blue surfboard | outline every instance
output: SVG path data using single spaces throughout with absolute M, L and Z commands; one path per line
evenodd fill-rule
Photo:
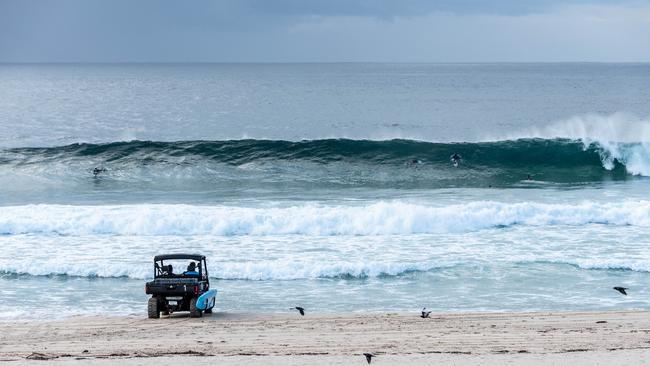
M 201 295 L 197 300 L 196 305 L 197 309 L 202 310 L 210 309 L 214 307 L 215 303 L 215 299 L 217 292 L 217 290 L 209 290 Z

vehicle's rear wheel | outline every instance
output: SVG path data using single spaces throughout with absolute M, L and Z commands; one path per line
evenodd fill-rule
M 151 318 L 160 318 L 160 312 L 158 299 L 155 297 L 151 297 L 148 301 L 148 317 Z
M 197 299 L 197 297 L 193 297 L 190 301 L 190 317 L 195 318 L 197 318 L 202 317 L 203 313 L 202 310 L 197 309 L 196 305 Z

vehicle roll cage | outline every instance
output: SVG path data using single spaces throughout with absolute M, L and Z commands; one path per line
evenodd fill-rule
M 196 267 L 199 274 L 198 278 L 208 278 L 206 259 L 204 255 L 180 254 L 169 254 L 167 255 L 154 256 L 154 278 L 163 278 L 188 277 L 196 278 L 196 275 L 183 275 L 184 269 L 180 269 L 181 273 L 173 273 L 173 268 L 171 264 L 165 265 L 164 260 L 186 260 L 198 262 Z

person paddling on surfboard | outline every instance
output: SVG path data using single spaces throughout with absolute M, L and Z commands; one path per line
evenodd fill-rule
M 454 153 L 450 158 L 451 162 L 454 167 L 458 167 L 459 164 L 461 160 L 462 159 L 460 155 L 456 153 Z
M 406 164 L 409 167 L 416 167 L 416 169 L 418 165 L 422 163 L 421 162 L 419 159 L 415 159 L 415 158 L 407 161 Z
M 95 167 L 93 170 L 93 174 L 95 177 L 99 175 L 99 174 L 108 171 L 104 168 Z

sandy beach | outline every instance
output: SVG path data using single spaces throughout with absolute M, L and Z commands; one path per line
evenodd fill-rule
M 119 363 L 123 365 L 204 364 L 236 365 L 253 364 L 280 365 L 360 365 L 365 364 L 364 351 L 375 354 L 372 365 L 424 365 L 428 364 L 459 365 L 541 365 L 562 364 L 585 365 L 632 365 L 647 364 L 650 360 L 650 311 L 632 312 L 512 313 L 434 314 L 429 319 L 421 319 L 418 315 L 401 313 L 316 315 L 307 313 L 304 317 L 294 314 L 236 314 L 216 313 L 200 319 L 191 319 L 184 314 L 152 320 L 141 317 L 81 317 L 55 321 L 2 324 L 0 339 L 0 360 L 9 364 L 104 365 Z

